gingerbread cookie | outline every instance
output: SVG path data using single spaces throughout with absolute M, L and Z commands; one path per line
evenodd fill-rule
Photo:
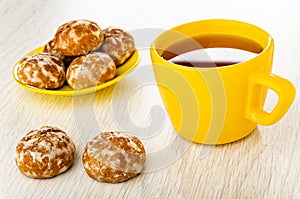
M 128 32 L 119 28 L 118 28 L 110 27 L 112 28 L 107 28 L 103 30 L 105 38 L 104 41 L 99 50 L 102 52 L 106 53 L 111 56 L 117 66 L 118 66 L 124 63 L 132 54 L 135 50 L 135 45 L 134 40 L 131 34 Z
M 78 56 L 65 56 L 58 52 L 55 47 L 53 41 L 54 40 L 49 40 L 51 41 L 47 42 L 43 50 L 43 52 L 49 53 L 59 58 L 64 64 L 65 68 L 67 68 L 69 66 L 73 59 L 74 59 Z
M 92 178 L 99 181 L 105 182 L 116 183 L 124 181 L 134 177 L 140 173 L 141 173 L 144 167 L 146 159 L 146 154 L 145 149 L 141 141 L 136 137 L 128 133 L 122 132 L 104 132 L 94 138 L 94 139 L 87 143 L 82 156 L 83 165 L 88 175 Z
M 66 79 L 69 85 L 74 89 L 81 89 L 96 86 L 109 80 L 115 77 L 116 73 L 116 67 L 113 61 L 110 56 L 104 53 L 94 52 L 77 58 L 73 60 L 67 70 Z
M 16 152 L 15 161 L 20 171 L 25 175 L 32 178 L 50 178 L 62 173 L 72 166 L 75 159 L 76 150 L 73 141 L 69 138 L 67 134 L 60 129 L 55 127 L 47 126 L 43 126 L 42 128 L 28 132 L 26 136 L 21 139 L 16 148 Z
M 56 50 L 61 54 L 67 56 L 77 56 L 89 53 L 91 51 L 99 47 L 103 41 L 104 37 L 102 30 L 96 23 L 88 20 L 74 20 L 60 26 L 56 32 L 53 41 Z
M 49 43 L 48 41 L 44 47 L 43 52 L 52 54 L 52 55 L 56 56 L 61 60 L 63 60 L 65 56 L 61 54 L 56 50 L 52 39 L 51 41 L 50 39 Z
M 64 84 L 65 80 L 65 74 L 64 65 L 61 60 L 57 57 L 48 53 L 39 53 L 26 56 L 19 61 L 17 65 L 17 74 L 18 78 L 21 83 L 39 88 L 52 89 L 60 88 Z

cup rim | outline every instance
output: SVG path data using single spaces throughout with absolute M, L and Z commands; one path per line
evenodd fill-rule
M 151 43 L 150 47 L 150 51 L 152 51 L 151 56 L 155 56 L 159 59 L 161 64 L 167 63 L 168 65 L 172 65 L 172 67 L 188 70 L 196 70 L 194 69 L 203 70 L 212 70 L 217 68 L 217 69 L 221 70 L 225 68 L 229 68 L 238 66 L 241 64 L 249 62 L 256 59 L 261 56 L 273 45 L 274 41 L 272 37 L 268 32 L 261 28 L 255 25 L 245 22 L 236 20 L 224 19 L 207 19 L 203 20 L 199 20 L 186 23 L 179 25 L 165 31 L 156 37 Z M 170 31 L 176 31 L 176 29 L 191 26 L 192 24 L 199 23 L 223 23 L 221 22 L 234 23 L 238 25 L 244 25 L 261 32 L 262 33 L 267 37 L 266 46 L 264 47 L 260 45 L 262 49 L 259 53 L 253 57 L 244 61 L 233 64 L 226 65 L 219 67 L 189 67 L 171 62 L 169 60 L 165 59 L 158 53 L 157 48 L 154 44 L 160 40 L 162 35 L 165 34 Z M 251 41 L 254 43 L 258 43 L 260 42 L 255 42 L 255 38 Z M 178 31 L 179 33 L 184 34 L 184 33 Z M 232 34 L 231 36 L 236 36 Z M 192 39 L 194 38 L 190 37 L 188 37 Z M 164 50 L 163 52 L 167 49 L 162 49 Z M 247 38 L 245 37 L 240 37 L 243 38 Z

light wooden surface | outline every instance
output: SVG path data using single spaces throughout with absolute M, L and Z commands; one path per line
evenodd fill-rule
M 222 1 L 213 0 L 209 1 L 182 0 L 164 1 L 159 0 L 147 1 L 96 1 L 46 0 L 42 1 L 26 0 L 0 0 L 0 117 L 0 198 L 207 198 L 300 198 L 300 123 L 299 96 L 295 101 L 290 110 L 281 121 L 272 126 L 264 127 L 260 126 L 249 136 L 237 142 L 221 146 L 209 147 L 190 143 L 179 138 L 172 130 L 169 123 L 164 115 L 159 115 L 165 120 L 154 134 L 149 132 L 148 125 L 152 122 L 150 114 L 163 108 L 153 80 L 141 86 L 138 74 L 145 74 L 141 68 L 145 65 L 147 74 L 151 75 L 149 54 L 146 43 L 141 44 L 142 61 L 137 70 L 119 84 L 105 89 L 95 94 L 73 98 L 69 97 L 50 96 L 31 92 L 17 86 L 13 81 L 11 71 L 15 62 L 26 53 L 48 41 L 53 35 L 58 25 L 73 19 L 85 18 L 95 21 L 102 27 L 114 25 L 129 30 L 137 31 L 144 28 L 165 29 L 190 21 L 212 18 L 223 18 L 240 20 L 255 24 L 263 28 L 273 35 L 276 42 L 273 72 L 291 80 L 300 93 L 300 30 L 298 12 L 300 8 L 300 2 L 295 0 L 288 1 L 266 0 L 240 1 L 236 0 Z M 138 129 L 148 153 L 148 159 L 145 172 L 133 179 L 119 184 L 100 183 L 87 176 L 81 163 L 81 154 L 86 141 L 103 130 L 129 130 Z M 60 127 L 72 137 L 78 150 L 77 158 L 73 167 L 65 173 L 54 178 L 45 180 L 30 179 L 22 175 L 18 170 L 14 161 L 15 148 L 18 142 L 29 130 L 37 128 L 43 125 L 52 125 Z M 269 95 L 268 100 L 270 105 L 276 101 L 276 97 Z M 156 35 L 150 34 L 146 37 L 150 39 Z M 133 127 L 128 126 L 132 121 Z

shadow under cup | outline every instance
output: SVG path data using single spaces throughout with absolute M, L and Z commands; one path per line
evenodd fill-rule
M 165 32 L 158 36 L 151 46 L 150 51 L 155 78 L 164 104 L 175 131 L 183 137 L 196 143 L 211 144 L 223 144 L 235 141 L 248 135 L 254 130 L 257 124 L 268 125 L 275 123 L 286 113 L 295 96 L 295 89 L 289 81 L 278 76 L 271 74 L 274 44 L 272 37 L 265 31 L 255 26 L 243 22 L 228 20 L 203 20 L 180 25 Z M 229 48 L 245 50 L 257 54 L 253 58 L 238 63 L 228 64 L 221 64 L 210 61 L 195 67 L 187 60 L 180 65 L 168 60 L 194 50 L 211 48 Z M 268 89 L 274 90 L 278 96 L 278 103 L 271 112 L 267 112 L 263 109 Z M 209 55 L 204 51 L 197 56 L 210 60 Z

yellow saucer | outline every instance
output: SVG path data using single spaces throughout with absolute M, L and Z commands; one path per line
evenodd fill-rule
M 24 84 L 19 81 L 17 74 L 17 64 L 14 66 L 12 74 L 15 81 L 18 85 L 26 89 L 34 92 L 52 95 L 71 96 L 75 96 L 88 94 L 96 92 L 102 89 L 112 85 L 116 83 L 129 74 L 132 70 L 136 68 L 140 62 L 140 57 L 139 53 L 136 49 L 135 51 L 131 57 L 123 64 L 117 68 L 117 74 L 115 78 L 111 80 L 97 86 L 83 89 L 73 90 L 70 86 L 66 84 L 62 87 L 58 89 L 52 90 L 43 89 Z M 28 53 L 28 55 L 30 54 L 39 53 L 43 51 L 44 47 L 45 46 L 42 46 Z

